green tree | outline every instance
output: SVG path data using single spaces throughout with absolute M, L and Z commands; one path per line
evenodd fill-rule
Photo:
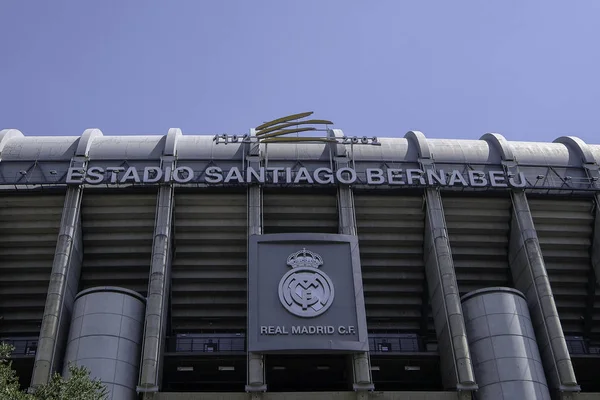
M 32 400 L 35 399 L 21 390 L 16 372 L 12 368 L 12 363 L 10 360 L 10 355 L 15 348 L 11 346 L 0 342 L 0 400 Z
M 86 400 L 104 400 L 107 396 L 107 392 L 106 388 L 102 382 L 96 379 L 90 379 L 89 372 L 85 367 L 81 367 L 70 365 L 69 368 L 70 376 L 66 379 L 57 373 L 53 375 L 48 384 L 36 388 L 33 394 L 35 400 L 65 400 L 69 399 Z
M 37 387 L 29 393 L 20 390 L 17 374 L 12 368 L 12 363 L 10 360 L 10 355 L 14 349 L 12 346 L 0 342 L 0 400 L 103 400 L 107 398 L 107 390 L 103 383 L 96 379 L 90 379 L 89 372 L 84 366 L 79 367 L 72 365 L 69 366 L 70 376 L 66 379 L 57 373 L 53 375 L 48 384 Z

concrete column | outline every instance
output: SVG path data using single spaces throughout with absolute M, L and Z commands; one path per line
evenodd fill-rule
M 32 387 L 46 384 L 54 372 L 60 371 L 65 344 L 67 339 L 73 306 L 78 287 L 82 260 L 82 241 L 80 211 L 83 189 L 79 186 L 71 186 L 67 190 L 61 223 L 44 311 L 31 383 Z
M 460 390 L 463 397 L 469 398 L 471 391 L 477 390 L 467 338 L 465 325 L 456 278 L 441 198 L 439 191 L 435 189 L 425 189 L 425 195 L 427 208 L 424 244 L 424 252 L 426 276 L 429 290 L 441 361 L 442 380 L 445 388 Z
M 584 141 L 577 137 L 571 136 L 562 136 L 553 141 L 556 143 L 561 143 L 565 145 L 581 159 L 583 168 L 589 181 L 590 188 L 600 191 L 600 159 L 596 159 L 589 146 Z M 594 235 L 592 249 L 592 264 L 597 281 L 600 283 L 600 194 L 597 192 L 594 196 L 596 207 L 596 214 L 594 230 Z
M 251 185 L 248 189 L 248 235 L 262 235 L 262 188 L 257 185 Z
M 594 230 L 594 234 L 592 246 L 592 265 L 594 269 L 596 278 L 599 284 L 600 282 L 600 194 L 596 194 L 595 197 L 596 206 L 596 210 Z
M 159 391 L 161 381 L 164 349 L 166 338 L 166 330 L 168 314 L 168 304 L 170 285 L 172 253 L 172 223 L 174 204 L 174 189 L 171 183 L 160 186 L 158 193 L 148 289 L 145 312 L 141 368 L 138 385 L 136 389 L 138 393 L 153 393 Z M 161 167 L 169 167 L 174 170 L 176 162 L 176 150 L 177 140 L 181 133 L 180 129 L 172 128 L 167 134 L 161 163 Z
M 558 398 L 569 398 L 571 393 L 580 390 L 576 379 L 549 281 L 537 235 L 525 193 L 521 191 L 513 191 L 511 194 L 513 206 L 509 250 L 509 262 L 515 284 L 515 288 L 525 294 L 530 312 L 549 387 Z
M 470 292 L 462 297 L 462 306 L 465 316 L 469 345 L 475 361 L 474 369 L 479 387 L 476 397 L 487 400 L 511 400 L 516 399 L 539 400 L 551 400 L 528 308 L 524 295 L 515 289 L 499 287 L 493 287 Z
M 32 387 L 46 384 L 53 373 L 60 370 L 71 318 L 71 313 L 78 288 L 83 255 L 80 212 L 83 190 L 82 186 L 68 186 L 66 194 L 61 222 L 42 322 L 31 383 Z M 99 129 L 86 129 L 79 140 L 71 162 L 71 167 L 83 169 L 87 168 L 87 157 L 94 138 L 103 135 Z M 2 131 L 4 142 L 11 132 Z
M 357 236 L 357 229 L 355 219 L 355 214 L 353 194 L 351 188 L 345 185 L 338 185 L 339 229 L 340 234 L 353 235 Z M 369 352 L 352 353 L 353 377 L 353 390 L 360 391 L 374 390 L 374 385 L 372 379 L 370 367 L 370 357 Z
M 101 380 L 106 386 L 108 392 L 106 400 L 133 400 L 138 398 L 135 390 L 138 377 L 144 313 L 144 298 L 137 292 L 117 287 L 98 287 L 85 290 L 78 294 L 75 303 L 65 361 L 89 369 L 91 377 Z M 62 374 L 67 378 L 70 374 L 66 363 Z
M 594 232 L 592 247 L 592 264 L 595 274 L 597 282 L 600 283 L 600 193 L 596 193 L 594 197 L 596 208 Z M 586 172 L 592 183 L 597 190 L 600 190 L 600 171 L 598 163 L 590 163 L 585 164 Z
M 440 355 L 442 378 L 442 382 L 445 388 L 458 390 L 458 398 L 463 399 L 471 399 L 473 391 L 478 389 L 475 379 L 467 338 L 465 325 L 447 229 L 441 196 L 438 189 L 429 188 L 425 189 L 426 211 L 424 246 L 424 257 L 426 277 Z M 429 148 L 427 140 L 422 132 L 416 131 L 409 131 L 405 136 L 417 149 L 421 168 L 424 172 L 435 168 L 433 155 Z
M 351 188 L 347 185 L 339 184 L 337 193 L 339 220 L 339 233 L 347 235 L 357 235 L 357 231 L 353 193 Z M 372 379 L 370 365 L 370 357 L 369 352 L 352 353 L 353 381 L 353 390 L 363 392 L 375 389 Z M 350 161 L 344 145 L 338 144 L 332 144 L 333 149 L 332 154 L 335 161 L 334 165 L 336 170 L 349 166 Z M 328 134 L 332 137 L 342 138 L 344 133 L 340 130 L 331 130 Z
M 143 346 L 140 380 L 137 389 L 137 393 L 148 392 L 155 392 L 159 390 L 162 367 L 162 357 L 165 342 L 169 291 L 170 284 L 172 220 L 174 197 L 174 188 L 170 185 L 160 186 L 158 195 L 155 227 L 153 243 L 144 327 Z
M 260 353 L 249 352 L 247 358 L 247 380 L 246 391 L 252 393 L 253 398 L 260 398 L 260 393 L 267 390 L 265 375 L 265 368 L 264 355 Z M 247 202 L 248 212 L 248 236 L 255 235 L 261 235 L 263 226 L 262 219 L 262 188 L 255 184 L 248 187 L 248 198 Z M 256 169 L 260 167 L 260 147 L 258 143 L 250 143 L 247 155 L 247 165 Z M 251 136 L 255 138 L 255 131 L 251 130 Z

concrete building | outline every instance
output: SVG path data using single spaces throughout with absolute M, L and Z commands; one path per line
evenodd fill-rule
M 401 138 L 345 137 L 341 130 L 327 130 L 325 139 L 304 142 L 263 142 L 254 129 L 246 136 L 183 135 L 177 128 L 156 136 L 109 136 L 94 128 L 78 136 L 28 136 L 10 128 L 0 132 L 0 340 L 15 344 L 14 364 L 26 386 L 45 383 L 53 371 L 66 372 L 70 362 L 86 366 L 109 386 L 111 399 L 356 399 L 600 399 L 600 293 L 597 282 L 600 275 L 600 145 L 587 144 L 575 137 L 561 137 L 551 143 L 510 142 L 498 134 L 484 134 L 479 141 L 430 139 L 413 130 Z

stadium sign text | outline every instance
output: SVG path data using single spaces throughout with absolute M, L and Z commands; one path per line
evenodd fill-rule
M 285 326 L 260 326 L 260 335 L 332 335 L 336 334 L 343 335 L 352 335 L 356 334 L 356 326 L 335 326 L 329 325 L 325 326 L 301 325 L 292 325 L 291 327 Z
M 294 170 L 289 167 L 232 168 L 224 169 L 213 165 L 198 173 L 188 166 L 180 166 L 175 169 L 154 167 L 137 168 L 132 166 L 127 168 L 121 167 L 103 167 L 93 166 L 85 170 L 78 168 L 69 168 L 66 179 L 66 184 L 87 184 L 91 185 L 108 184 L 146 184 L 169 183 L 188 184 L 199 183 L 211 185 L 250 184 L 256 183 L 260 184 L 303 185 L 309 184 L 324 185 L 336 184 L 397 185 L 422 186 L 505 187 L 521 188 L 526 186 L 527 182 L 523 173 L 515 175 L 508 174 L 503 171 L 492 171 L 470 170 L 463 172 L 456 169 L 452 171 L 390 168 L 369 168 L 359 172 L 352 168 L 340 168 L 334 171 L 330 168 L 323 167 L 310 170 L 304 167 Z

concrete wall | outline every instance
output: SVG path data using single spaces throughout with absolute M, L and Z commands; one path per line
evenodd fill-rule
M 87 289 L 77 295 L 65 358 L 64 376 L 69 376 L 68 364 L 72 363 L 79 366 L 84 366 L 89 370 L 92 377 L 100 379 L 106 386 L 108 393 L 107 400 L 119 400 L 136 399 L 136 385 L 138 377 L 144 313 L 144 300 L 139 294 L 122 288 L 108 287 Z
M 261 400 L 303 400 L 307 399 L 316 400 L 352 400 L 357 399 L 357 394 L 353 392 L 303 392 L 291 393 L 281 392 L 279 393 L 265 393 L 261 395 Z M 366 399 L 373 400 L 454 400 L 458 399 L 457 392 L 376 392 L 369 392 Z M 245 400 L 251 398 L 249 394 L 243 393 L 158 393 L 156 400 Z
M 539 349 L 542 359 L 548 384 L 551 390 L 563 392 L 576 392 L 580 390 L 577 383 L 554 298 L 528 202 L 527 197 L 524 192 L 514 192 L 512 196 L 513 208 L 509 249 L 509 259 L 515 288 L 525 295 L 533 324 Z
M 523 294 L 511 288 L 488 288 L 474 291 L 462 297 L 462 304 L 478 387 L 477 397 L 485 400 L 506 399 L 551 400 L 526 301 Z
M 430 299 L 440 353 L 442 380 L 445 389 L 451 389 L 461 386 L 475 391 L 476 386 L 471 357 L 468 345 L 464 320 L 462 312 L 456 278 L 441 198 L 439 193 L 433 189 L 427 189 L 426 194 L 427 209 L 424 240 L 425 258 L 425 269 L 429 290 Z
M 368 394 L 367 400 L 458 400 L 458 392 L 379 392 L 375 391 Z M 288 393 L 282 392 L 280 393 L 266 393 L 262 395 L 261 400 L 302 400 L 306 399 L 317 400 L 352 400 L 357 399 L 357 395 L 352 392 L 312 392 Z M 244 393 L 157 393 L 153 400 L 246 400 L 251 398 L 250 394 Z M 573 400 L 596 400 L 600 399 L 600 393 L 579 393 L 573 395 Z

